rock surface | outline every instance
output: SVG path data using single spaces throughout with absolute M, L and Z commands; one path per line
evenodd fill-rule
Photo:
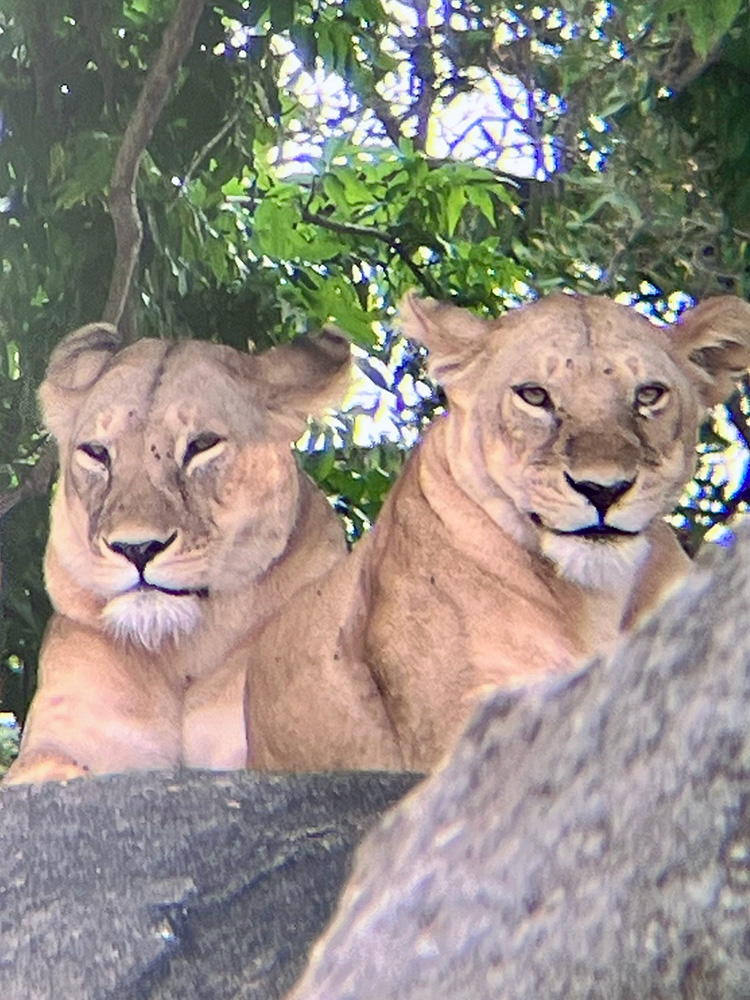
M 746 529 L 731 554 L 718 549 L 651 621 L 605 661 L 596 661 L 576 676 L 517 695 L 495 695 L 479 710 L 453 757 L 383 821 L 361 848 L 336 920 L 313 954 L 312 964 L 292 1000 L 617 1000 L 746 1000 L 750 995 L 750 534 Z
M 156 772 L 75 780 L 66 785 L 16 786 L 0 790 L 0 998 L 13 1000 L 273 1000 L 289 988 L 301 969 L 308 946 L 327 921 L 348 870 L 352 847 L 380 813 L 414 784 L 414 776 L 376 774 L 280 776 L 185 771 L 177 773 Z

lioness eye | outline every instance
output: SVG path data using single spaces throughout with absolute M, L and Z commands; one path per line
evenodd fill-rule
M 636 391 L 635 400 L 637 406 L 646 407 L 652 407 L 662 399 L 668 391 L 666 387 L 659 383 L 654 383 L 640 386 Z
M 551 398 L 544 388 L 535 384 L 527 384 L 513 387 L 514 391 L 525 402 L 529 405 L 536 407 L 551 408 L 552 404 Z
M 83 453 L 108 470 L 110 466 L 110 456 L 106 447 L 92 442 L 86 442 L 78 445 L 77 450 Z
M 205 432 L 195 436 L 187 445 L 182 461 L 183 467 L 187 466 L 193 458 L 202 453 L 210 450 L 225 440 L 221 436 L 211 432 Z

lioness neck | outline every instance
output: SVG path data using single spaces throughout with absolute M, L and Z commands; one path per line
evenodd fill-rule
M 273 617 L 283 610 L 297 593 L 346 555 L 346 544 L 341 526 L 326 499 L 305 475 L 300 474 L 300 495 L 294 527 L 283 553 L 261 576 L 241 590 L 224 592 L 209 597 L 206 623 L 180 652 L 180 659 L 193 674 L 196 662 L 201 666 L 203 674 L 210 672 L 237 646 L 250 640 L 259 633 Z

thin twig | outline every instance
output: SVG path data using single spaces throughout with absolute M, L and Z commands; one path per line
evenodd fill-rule
M 137 206 L 135 186 L 140 161 L 174 83 L 183 59 L 191 47 L 196 27 L 205 5 L 205 0 L 180 0 L 164 32 L 160 49 L 155 60 L 149 70 L 135 108 L 126 128 L 118 153 L 110 182 L 109 209 L 114 224 L 116 241 L 116 254 L 108 297 L 103 316 L 104 321 L 117 325 L 123 314 L 137 264 L 142 238 L 142 226 Z
M 223 125 L 219 131 L 196 153 L 183 179 L 182 184 L 183 189 L 187 187 L 198 167 L 219 142 L 222 140 L 238 121 L 240 112 L 236 111 Z

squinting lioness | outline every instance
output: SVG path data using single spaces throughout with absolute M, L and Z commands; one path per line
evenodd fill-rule
M 327 500 L 298 469 L 288 444 L 303 431 L 306 416 L 339 398 L 349 380 L 349 343 L 331 330 L 254 357 L 209 342 L 142 340 L 120 352 L 116 329 L 96 323 L 71 334 L 54 349 L 40 395 L 45 422 L 59 444 L 61 470 L 52 509 L 44 577 L 55 609 L 41 651 L 39 683 L 24 730 L 20 753 L 6 780 L 11 783 L 64 779 L 81 775 L 186 764 L 215 768 L 244 767 L 246 755 L 243 697 L 245 674 L 242 652 L 257 630 L 306 583 L 315 579 L 346 551 L 342 529 Z
M 431 769 L 454 740 L 477 695 L 488 686 L 519 684 L 569 669 L 640 620 L 686 571 L 689 562 L 661 516 L 670 510 L 694 468 L 696 436 L 705 409 L 730 395 L 735 377 L 750 364 L 750 305 L 731 296 L 712 299 L 687 312 L 675 328 L 658 329 L 635 311 L 602 298 L 555 296 L 485 322 L 458 308 L 411 296 L 402 307 L 404 330 L 428 348 L 430 371 L 446 390 L 450 411 L 428 430 L 387 500 L 375 528 L 324 581 L 306 589 L 251 650 L 247 691 L 249 766 L 261 768 L 321 769 L 349 767 Z

